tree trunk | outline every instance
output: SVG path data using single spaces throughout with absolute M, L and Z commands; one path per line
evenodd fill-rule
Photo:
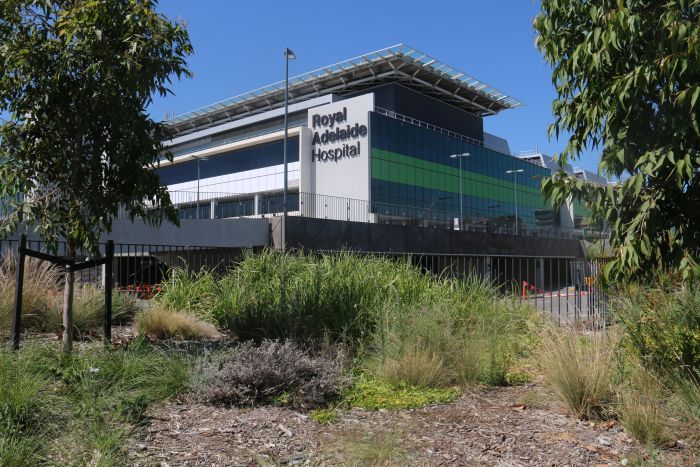
M 73 271 L 66 269 L 64 283 L 63 319 L 63 341 L 64 351 L 68 353 L 72 352 L 73 342 L 73 307 L 74 285 L 75 276 Z M 67 243 L 68 255 L 71 260 L 75 257 L 75 246 L 73 242 L 70 241 Z

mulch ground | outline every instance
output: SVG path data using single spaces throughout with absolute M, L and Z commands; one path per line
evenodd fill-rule
M 577 421 L 545 396 L 538 385 L 487 389 L 468 394 L 449 404 L 396 412 L 353 410 L 343 414 L 331 425 L 322 425 L 309 418 L 307 414 L 276 407 L 245 409 L 210 406 L 186 399 L 171 402 L 150 410 L 151 422 L 129 448 L 132 462 L 137 465 L 185 466 L 322 465 L 340 465 L 353 460 L 347 446 L 384 438 L 395 440 L 401 461 L 390 462 L 385 465 L 497 465 L 508 466 L 541 465 L 625 465 L 633 459 L 639 459 L 643 451 L 615 421 L 593 423 Z M 654 461 L 666 465 L 693 465 L 690 452 L 680 442 L 659 451 Z M 531 399 L 538 408 L 525 406 L 522 402 Z

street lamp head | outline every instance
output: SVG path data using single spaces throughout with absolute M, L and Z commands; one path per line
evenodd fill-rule
M 465 153 L 459 154 L 453 154 L 449 156 L 452 160 L 453 159 L 464 157 L 470 157 L 471 155 L 470 153 L 466 152 Z
M 288 59 L 296 59 L 296 55 L 295 54 L 291 49 L 287 48 L 286 47 L 284 54 L 284 56 Z

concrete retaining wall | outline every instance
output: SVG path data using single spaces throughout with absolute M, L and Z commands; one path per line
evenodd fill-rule
M 289 217 L 287 228 L 287 247 L 320 250 L 335 250 L 344 248 L 361 251 L 376 252 L 405 252 L 464 255 L 523 256 L 552 257 L 584 257 L 584 251 L 579 240 L 573 240 L 518 236 L 476 232 L 463 232 L 450 230 L 364 223 L 294 217 Z M 282 218 L 273 218 L 271 221 L 273 246 L 281 248 Z

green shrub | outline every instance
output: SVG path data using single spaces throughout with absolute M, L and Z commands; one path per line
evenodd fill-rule
M 638 356 L 648 368 L 661 373 L 673 372 L 677 376 L 700 382 L 700 288 L 688 286 L 675 289 L 663 284 L 655 287 L 631 284 L 613 302 L 614 316 L 624 329 L 622 343 L 629 351 Z
M 213 403 L 246 406 L 269 403 L 301 408 L 312 408 L 324 405 L 336 399 L 351 384 L 351 379 L 345 375 L 339 361 L 319 355 L 310 354 L 291 341 L 282 342 L 265 340 L 257 347 L 250 340 L 230 353 L 221 355 L 212 362 L 202 362 L 198 372 L 199 376 L 195 390 L 203 400 Z

